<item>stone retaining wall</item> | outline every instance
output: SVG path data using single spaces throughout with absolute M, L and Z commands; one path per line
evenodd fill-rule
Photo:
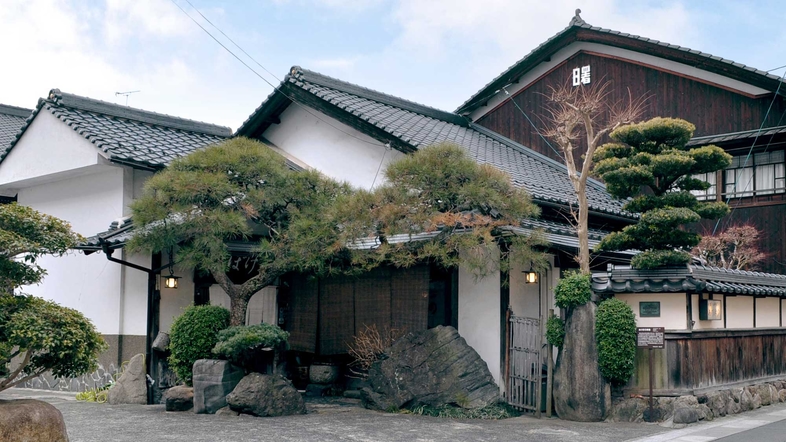
M 750 386 L 715 390 L 705 393 L 675 397 L 654 397 L 654 408 L 658 410 L 661 421 L 672 420 L 674 424 L 685 424 L 743 412 L 780 402 L 786 402 L 786 379 L 756 384 Z M 643 415 L 648 408 L 650 400 L 646 397 L 636 396 L 615 401 L 612 406 L 612 411 L 608 420 L 615 422 L 644 422 Z

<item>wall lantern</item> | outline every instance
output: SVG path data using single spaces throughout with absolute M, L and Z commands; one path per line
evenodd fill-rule
M 525 282 L 528 284 L 533 284 L 538 282 L 538 273 L 531 270 L 529 271 L 524 272 L 525 276 Z
M 173 259 L 173 251 L 170 247 L 169 254 L 169 275 L 164 278 L 164 287 L 168 289 L 178 289 L 178 280 L 181 277 L 174 276 L 173 271 L 174 262 Z
M 705 293 L 703 293 L 699 301 L 699 320 L 722 320 L 722 305 L 721 300 L 708 299 L 712 296 Z

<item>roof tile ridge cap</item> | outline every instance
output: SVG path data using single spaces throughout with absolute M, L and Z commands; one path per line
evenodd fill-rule
M 33 111 L 33 109 L 24 108 L 22 107 L 4 104 L 0 103 L 0 114 L 8 115 L 21 118 L 25 118 L 29 116 Z
M 367 92 L 373 95 L 375 94 L 385 98 L 403 102 L 417 108 L 421 108 L 426 111 L 442 115 L 447 118 L 464 118 L 453 112 L 437 108 L 411 100 L 393 95 L 354 83 L 343 80 L 324 74 L 297 66 L 293 66 L 290 71 L 291 75 L 298 81 L 305 83 L 309 83 L 357 96 L 391 106 L 398 107 L 396 104 L 385 103 L 374 97 L 360 95 L 351 91 L 343 91 L 334 87 L 329 84 L 323 84 L 319 80 L 324 79 L 346 85 L 349 87 L 358 89 L 362 92 Z M 444 119 L 439 117 L 412 110 L 412 112 L 420 114 L 424 116 L 444 121 Z
M 143 109 L 131 107 L 89 97 L 63 92 L 58 89 L 51 89 L 49 96 L 49 101 L 59 106 L 90 112 L 100 113 L 113 117 L 155 125 L 163 127 L 220 136 L 231 136 L 232 132 L 229 127 Z M 194 129 L 184 129 L 172 126 L 177 125 L 193 125 Z M 141 121 L 136 118 L 146 118 L 156 122 Z M 107 107 L 105 109 L 92 108 L 91 106 Z M 119 112 L 110 112 L 116 110 Z

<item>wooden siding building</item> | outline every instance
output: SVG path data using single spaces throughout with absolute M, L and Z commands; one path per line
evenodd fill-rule
M 733 167 L 708 179 L 714 186 L 705 198 L 727 201 L 735 209 L 731 215 L 717 223 L 707 223 L 696 227 L 701 233 L 719 231 L 733 225 L 748 223 L 755 225 L 763 234 L 762 248 L 770 257 L 760 270 L 786 274 L 786 178 L 784 149 L 786 145 L 786 86 L 780 77 L 714 56 L 689 49 L 589 25 L 577 14 L 567 28 L 539 46 L 479 91 L 456 110 L 476 124 L 494 131 L 557 161 L 562 161 L 554 143 L 540 135 L 548 124 L 549 95 L 552 87 L 582 87 L 607 81 L 610 102 L 626 102 L 630 97 L 647 97 L 642 120 L 660 116 L 686 119 L 696 126 L 693 145 L 716 144 L 735 156 Z

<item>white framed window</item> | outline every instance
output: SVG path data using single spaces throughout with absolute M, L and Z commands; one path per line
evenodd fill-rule
M 710 183 L 710 187 L 706 190 L 696 190 L 690 192 L 696 196 L 698 200 L 704 201 L 709 200 L 713 200 L 717 199 L 717 172 L 709 172 L 707 173 L 693 175 L 693 179 L 694 178 Z

